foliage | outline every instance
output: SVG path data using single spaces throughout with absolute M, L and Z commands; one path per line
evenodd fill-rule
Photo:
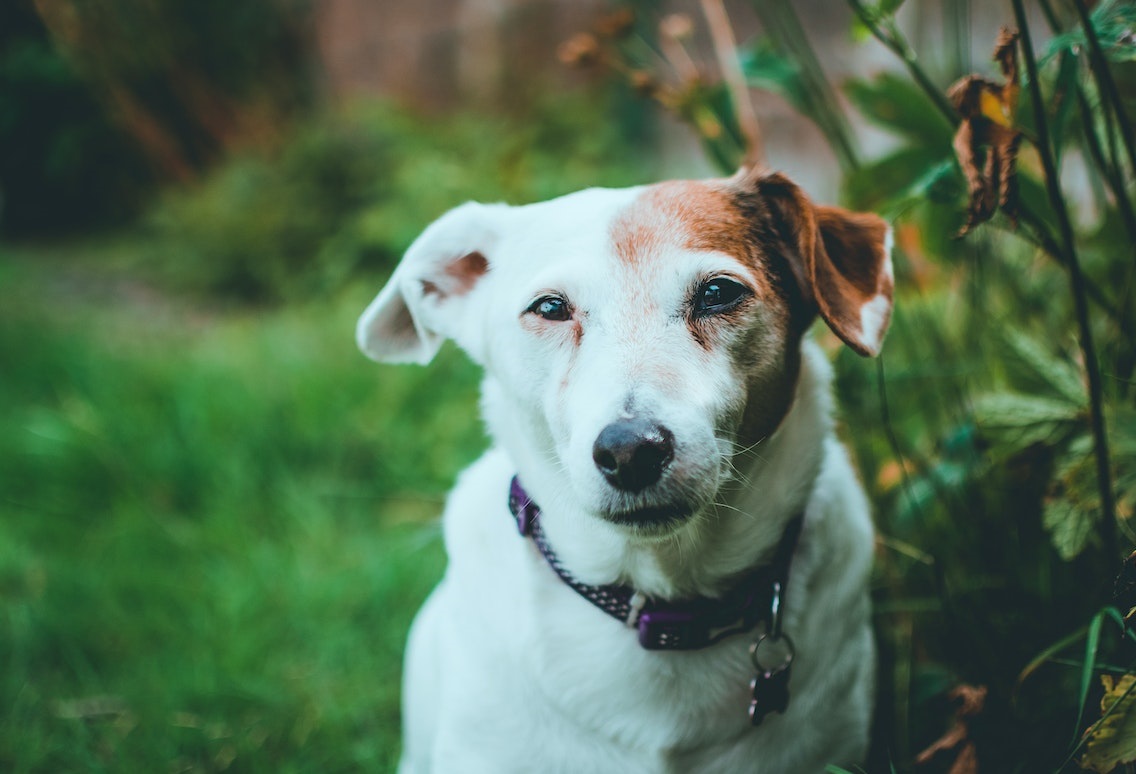
M 877 566 L 877 617 L 885 665 L 872 771 L 979 767 L 983 771 L 1061 770 L 1080 749 L 1067 743 L 1071 726 L 1080 737 L 1093 673 L 1136 656 L 1130 642 L 1100 635 L 1100 613 L 1119 565 L 1118 529 L 1130 543 L 1136 473 L 1131 378 L 1135 353 L 1131 297 L 1136 220 L 1132 212 L 1136 165 L 1125 130 L 1133 81 L 1118 63 L 1109 68 L 1120 82 L 1114 89 L 1094 58 L 1094 36 L 1042 9 L 1058 28 L 1042 69 L 1027 79 L 1003 58 L 1004 85 L 973 75 L 968 82 L 992 94 L 964 116 L 974 137 L 955 139 L 960 120 L 945 83 L 936 82 L 906 39 L 894 13 L 902 3 L 849 1 L 859 27 L 887 47 L 907 71 L 844 83 L 844 94 L 866 120 L 893 133 L 896 144 L 880 158 L 861 161 L 857 150 L 842 151 L 840 105 L 808 96 L 805 72 L 816 56 L 778 31 L 793 14 L 788 2 L 755 3 L 766 36 L 742 47 L 742 64 L 753 85 L 776 92 L 820 127 L 845 167 L 845 200 L 851 207 L 875 209 L 893 220 L 896 231 L 897 304 L 883 360 L 873 365 L 841 350 L 836 359 L 839 389 L 852 445 L 879 511 L 882 553 Z M 932 743 L 952 722 L 947 690 L 963 682 L 989 689 L 989 701 L 968 723 L 969 760 Z M 1045 155 L 1084 159 L 1093 193 L 1091 212 L 1069 230 L 1057 229 L 1074 195 L 1058 188 Z M 1101 3 L 1092 17 L 1108 61 L 1129 59 L 1134 31 L 1130 3 Z M 699 122 L 691 122 L 724 173 L 734 170 L 747 150 L 713 142 Z M 1028 36 L 1022 44 L 1025 73 L 1037 69 Z M 1007 216 L 997 215 L 986 191 L 996 184 Z M 1007 31 L 1000 56 L 1013 56 L 1015 37 Z M 960 226 L 995 218 L 959 240 Z M 982 168 L 997 153 L 1010 163 L 1000 169 Z M 1065 655 L 1084 640 L 1084 658 L 1071 661 Z M 1019 137 L 1025 137 L 1020 170 L 1015 171 Z M 964 167 L 971 174 L 970 222 Z M 729 112 L 716 118 L 725 127 L 735 122 Z M 687 105 L 679 117 L 695 115 L 699 107 Z
M 539 114 L 496 119 L 467 115 L 436 123 L 385 107 L 361 107 L 343 114 L 320 117 L 300 126 L 278 152 L 240 154 L 191 189 L 169 191 L 150 218 L 154 243 L 148 265 L 174 286 L 248 300 L 273 301 L 306 297 L 339 287 L 356 269 L 389 270 L 428 221 L 469 197 L 530 201 L 562 194 L 584 186 L 638 182 L 638 159 L 627 150 L 618 125 L 602 120 L 584 95 L 560 95 L 555 105 L 534 108 Z M 573 147 L 572 164 L 563 164 L 563 148 Z
M 51 45 L 46 32 L 28 4 L 13 2 L 0 6 L 0 232 L 10 235 L 57 234 L 122 220 L 132 213 L 150 177 L 144 162 L 111 122 L 69 63 Z
M 0 230 L 9 235 L 57 236 L 66 231 L 123 222 L 135 215 L 157 180 L 189 181 L 234 148 L 272 146 L 297 110 L 309 101 L 304 59 L 306 4 L 301 0 L 253 0 L 236 4 L 211 0 L 15 0 L 0 10 Z
M 222 0 L 38 0 L 34 5 L 52 39 L 163 177 L 186 182 L 231 148 L 271 144 L 292 115 L 309 100 L 305 53 L 307 46 L 309 4 L 304 0 L 247 0 L 236 5 Z
M 1102 774 L 1107 774 L 1122 764 L 1136 762 L 1136 713 L 1134 709 L 1136 694 L 1132 691 L 1136 683 L 1136 676 L 1128 674 L 1114 680 L 1112 675 L 1101 675 L 1104 692 L 1101 701 L 1102 716 L 1108 716 L 1093 733 L 1086 746 L 1086 751 L 1081 763 L 1082 768 Z

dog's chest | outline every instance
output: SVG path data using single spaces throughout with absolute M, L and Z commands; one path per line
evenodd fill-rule
M 645 771 L 692 770 L 692 757 L 706 763 L 756 743 L 764 730 L 753 730 L 747 717 L 753 668 L 748 658 L 749 635 L 739 635 L 704 650 L 665 652 L 643 650 L 635 633 L 582 599 L 555 576 L 531 543 L 518 535 L 504 504 L 494 506 L 456 505 L 447 516 L 447 543 L 452 559 L 446 582 L 449 610 L 463 612 L 447 623 L 451 641 L 460 642 L 464 657 L 479 680 L 468 689 L 511 715 L 506 736 L 526 739 L 545 738 L 555 728 L 556 745 L 611 746 L 611 756 L 634 751 L 636 761 L 652 761 Z M 504 468 L 496 475 L 478 477 L 495 482 L 485 492 L 506 491 L 509 470 Z M 548 755 L 547 742 L 532 754 Z M 481 492 L 463 492 L 456 502 Z

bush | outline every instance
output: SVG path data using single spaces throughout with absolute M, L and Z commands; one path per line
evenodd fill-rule
M 581 96 L 567 106 L 563 100 L 534 118 L 492 119 L 470 115 L 456 117 L 443 124 L 386 107 L 367 107 L 300 125 L 277 154 L 251 153 L 231 159 L 196 186 L 167 194 L 148 219 L 155 239 L 154 267 L 170 282 L 191 289 L 249 301 L 281 301 L 336 289 L 355 269 L 389 270 L 423 227 L 447 209 L 471 198 L 529 201 L 565 193 L 585 185 L 630 183 L 640 174 L 617 127 L 602 119 L 597 106 Z
M 53 48 L 36 15 L 22 3 L 9 3 L 0 8 L 0 233 L 19 236 L 61 233 L 121 221 L 131 215 L 150 179 L 146 164 L 109 120 L 67 60 Z

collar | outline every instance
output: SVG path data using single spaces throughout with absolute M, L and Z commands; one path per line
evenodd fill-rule
M 640 646 L 649 650 L 695 650 L 710 646 L 729 636 L 750 631 L 760 622 L 764 622 L 775 637 L 780 637 L 780 610 L 783 604 L 791 560 L 799 541 L 805 513 L 798 514 L 790 521 L 779 543 L 772 563 L 747 572 L 734 586 L 719 597 L 699 597 L 677 600 L 662 600 L 649 597 L 630 586 L 621 584 L 589 585 L 576 580 L 564 567 L 552 549 L 540 525 L 540 509 L 514 476 L 510 486 L 509 506 L 522 536 L 530 537 L 549 565 L 564 583 L 602 611 L 637 631 Z

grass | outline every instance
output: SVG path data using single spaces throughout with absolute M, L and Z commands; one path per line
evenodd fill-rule
M 332 299 L 278 310 L 228 312 L 156 296 L 144 287 L 38 250 L 7 251 L 0 261 L 0 588 L 0 771 L 295 771 L 392 770 L 398 753 L 398 685 L 405 628 L 444 566 L 435 517 L 452 477 L 484 444 L 476 413 L 476 373 L 459 353 L 447 349 L 431 369 L 379 369 L 355 352 L 352 321 L 379 284 L 351 287 Z

